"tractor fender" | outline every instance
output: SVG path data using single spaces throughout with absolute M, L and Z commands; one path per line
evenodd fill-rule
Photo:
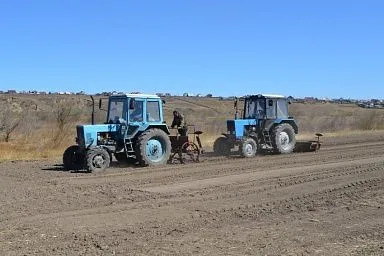
M 100 148 L 98 149 L 102 149 L 106 150 L 110 155 L 113 151 L 113 147 L 109 147 L 104 145 L 98 145 L 96 146 L 91 146 L 86 149 L 88 150 L 92 149 L 96 149 Z
M 296 120 L 284 120 L 280 123 L 286 123 L 290 124 L 293 128 L 295 132 L 295 134 L 298 134 L 298 126 L 296 122 L 294 121 Z
M 259 143 L 258 140 L 258 134 L 255 132 L 251 132 L 253 133 L 248 134 L 248 138 L 249 137 L 255 140 L 257 144 Z
M 170 133 L 170 132 L 167 125 L 163 124 L 165 125 L 149 125 L 146 130 L 152 129 L 155 128 L 163 130 L 165 133 L 169 135 Z
M 295 134 L 298 134 L 298 126 L 294 119 L 283 119 L 278 121 L 270 123 L 266 126 L 266 130 L 269 130 L 271 132 L 276 126 L 284 123 L 288 123 L 289 124 L 293 127 Z
M 86 148 L 86 151 L 93 149 L 103 149 L 107 151 L 109 155 L 110 159 L 112 159 L 112 153 L 114 152 L 115 148 L 111 146 L 110 147 L 103 145 L 99 145 L 95 146 L 91 146 Z

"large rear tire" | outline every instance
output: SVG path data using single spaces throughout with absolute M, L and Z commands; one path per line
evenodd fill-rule
M 110 155 L 107 150 L 106 150 L 102 148 L 94 148 L 89 150 L 88 149 L 86 156 L 87 170 L 90 172 L 99 172 L 104 171 L 109 167 L 110 163 Z
M 258 147 L 257 146 L 257 142 L 252 138 L 248 137 L 243 140 L 241 145 L 240 148 L 240 152 L 243 157 L 250 158 L 255 156 L 257 152 Z
M 221 156 L 227 156 L 230 154 L 231 148 L 230 142 L 229 142 L 227 138 L 223 137 L 220 137 L 216 139 L 213 145 L 213 150 L 216 155 Z
M 136 149 L 136 153 L 137 159 L 140 165 L 145 166 L 149 165 L 150 166 L 157 166 L 161 165 L 166 164 L 170 157 L 171 151 L 171 143 L 168 135 L 164 131 L 160 129 L 155 128 L 146 131 L 140 135 L 137 141 Z
M 85 157 L 84 154 L 79 151 L 79 146 L 77 145 L 72 145 L 65 150 L 63 154 L 63 166 L 65 170 L 80 170 L 84 168 L 84 161 Z
M 290 153 L 294 150 L 296 142 L 296 140 L 295 133 L 293 128 L 290 124 L 286 123 L 284 123 L 275 127 L 273 134 L 274 134 L 272 144 L 273 142 L 274 149 L 277 153 L 286 154 L 286 153 Z

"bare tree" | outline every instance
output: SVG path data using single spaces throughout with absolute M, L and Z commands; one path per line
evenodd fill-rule
M 56 126 L 56 131 L 54 136 L 53 137 L 53 142 L 57 147 L 63 141 L 70 126 L 73 122 L 75 120 L 79 117 L 80 112 L 73 107 L 74 105 L 70 102 L 64 100 L 60 100 L 62 101 L 57 102 L 54 111 Z
M 0 112 L 0 132 L 2 136 L 1 136 L 3 141 L 8 142 L 10 141 L 11 136 L 16 129 L 20 124 L 22 120 L 23 115 L 16 113 L 14 113 L 9 106 L 10 105 L 6 105 L 4 109 Z

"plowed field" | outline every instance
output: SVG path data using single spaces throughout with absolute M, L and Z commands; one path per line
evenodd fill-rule
M 60 160 L 52 161 L 10 162 L 0 164 L 0 255 L 384 255 L 384 144 L 381 136 L 368 138 L 335 138 L 326 142 L 319 152 L 282 155 L 270 155 L 247 159 L 236 157 L 213 157 L 208 153 L 200 163 L 167 165 L 159 168 L 138 168 L 116 164 L 105 172 L 96 174 L 63 172 Z

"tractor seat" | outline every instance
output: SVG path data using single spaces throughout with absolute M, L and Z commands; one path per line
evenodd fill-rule
M 200 131 L 196 131 L 192 134 L 199 135 L 203 133 L 204 132 Z
M 314 134 L 318 137 L 320 137 L 324 135 L 320 133 L 319 133 Z

